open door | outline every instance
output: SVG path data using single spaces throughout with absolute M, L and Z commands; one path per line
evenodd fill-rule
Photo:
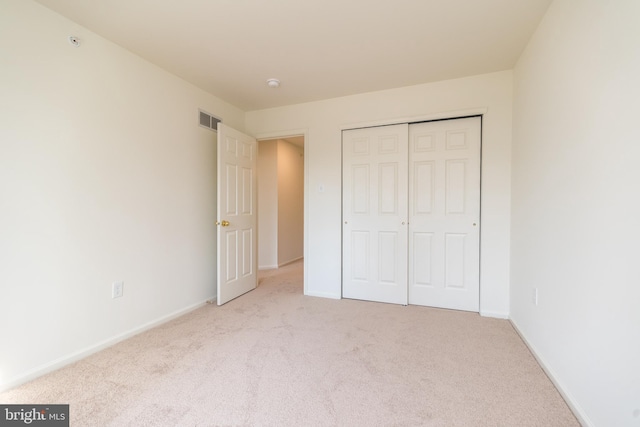
M 256 172 L 257 158 L 257 143 L 255 139 L 218 122 L 217 139 L 218 169 L 217 232 L 217 304 L 221 305 L 257 287 L 257 176 Z

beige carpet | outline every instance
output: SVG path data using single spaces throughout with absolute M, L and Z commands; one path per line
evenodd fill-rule
M 70 403 L 72 426 L 446 426 L 575 426 L 579 424 L 507 320 L 483 318 L 476 314 L 411 306 L 407 307 L 349 300 L 333 300 L 302 296 L 302 266 L 301 262 L 262 275 L 259 288 L 221 307 L 208 306 L 132 338 L 74 364 L 0 395 L 0 403 Z

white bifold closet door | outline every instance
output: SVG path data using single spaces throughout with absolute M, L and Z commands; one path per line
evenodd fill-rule
M 343 297 L 403 304 L 414 304 L 479 312 L 480 149 L 481 118 L 469 118 L 351 130 L 343 132 Z

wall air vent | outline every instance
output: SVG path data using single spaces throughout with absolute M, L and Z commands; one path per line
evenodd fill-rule
M 199 125 L 214 131 L 217 131 L 217 124 L 221 122 L 221 119 L 210 114 L 200 109 L 199 110 Z

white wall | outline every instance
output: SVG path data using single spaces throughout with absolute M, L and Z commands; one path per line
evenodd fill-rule
M 246 127 L 248 132 L 258 137 L 298 134 L 304 129 L 307 184 L 305 270 L 305 293 L 310 295 L 340 298 L 341 294 L 341 130 L 366 124 L 383 124 L 418 119 L 449 117 L 484 111 L 483 132 L 482 210 L 481 312 L 486 315 L 507 317 L 509 310 L 509 259 L 510 177 L 512 101 L 512 72 L 507 71 L 490 74 L 309 103 L 246 113 Z
M 258 244 L 258 261 L 259 269 L 272 269 L 278 267 L 278 140 L 267 140 L 265 141 L 259 141 L 258 168 Z
M 303 257 L 304 225 L 304 161 L 302 148 L 285 141 L 279 139 L 278 147 L 278 265 L 281 266 Z
M 222 117 L 227 124 L 242 130 L 244 113 L 30 0 L 0 0 L 0 300 L 0 389 L 7 388 L 46 371 L 139 328 L 202 303 L 215 294 L 215 133 L 197 126 L 198 107 Z M 111 282 L 124 279 L 124 297 L 111 300 Z M 66 40 L 71 33 L 82 39 L 82 47 L 74 48 Z
M 513 321 L 573 405 L 585 425 L 602 426 L 640 426 L 640 283 L 637 269 L 640 252 L 640 141 L 637 123 L 640 116 L 640 3 L 636 0 L 555 0 L 518 63 L 515 72 L 512 221 L 511 314 Z M 539 304 L 532 304 L 532 290 L 535 286 L 539 291 Z

